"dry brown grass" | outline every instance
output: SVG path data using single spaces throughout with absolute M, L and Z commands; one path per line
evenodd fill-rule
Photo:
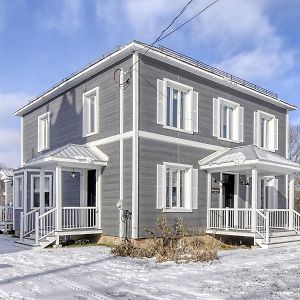
M 218 253 L 221 243 L 212 237 L 205 235 L 196 235 L 183 223 L 182 218 L 178 220 L 173 227 L 170 226 L 165 215 L 162 215 L 158 220 L 154 231 L 146 230 L 150 235 L 149 240 L 137 241 L 124 240 L 120 244 L 113 246 L 111 251 L 114 256 L 126 256 L 140 258 L 154 258 L 159 262 L 169 261 L 184 262 L 205 262 L 212 261 L 218 258 Z

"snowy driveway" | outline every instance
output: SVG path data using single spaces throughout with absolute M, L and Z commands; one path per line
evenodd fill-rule
M 220 260 L 210 264 L 185 264 L 177 265 L 173 263 L 156 264 L 153 260 L 140 260 L 125 258 L 112 258 L 108 248 L 97 246 L 93 247 L 65 248 L 42 250 L 29 250 L 23 246 L 14 244 L 9 236 L 0 235 L 0 299 L 110 299 L 114 298 L 125 299 L 266 299 L 300 299 L 300 248 L 265 250 L 241 250 L 220 252 Z

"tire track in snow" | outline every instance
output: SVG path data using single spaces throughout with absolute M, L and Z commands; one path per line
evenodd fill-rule
M 111 299 L 107 297 L 90 288 L 89 287 L 67 279 L 61 277 L 56 275 L 43 275 L 42 277 L 54 283 L 67 288 L 74 290 L 91 298 L 104 300 Z

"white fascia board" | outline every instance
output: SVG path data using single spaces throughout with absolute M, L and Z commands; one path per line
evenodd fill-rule
M 16 116 L 22 116 L 37 107 L 43 104 L 42 100 L 46 97 L 51 95 L 51 94 L 65 86 L 67 84 L 99 66 L 105 63 L 111 59 L 127 51 L 130 55 L 130 51 L 134 43 L 130 43 L 118 51 L 110 55 L 89 67 L 88 67 L 82 71 L 66 80 L 44 94 L 39 97 L 35 100 L 29 103 L 13 114 Z
M 199 165 L 202 165 L 206 163 L 212 159 L 216 158 L 217 157 L 221 154 L 223 154 L 229 150 L 231 149 L 223 149 L 225 150 L 220 150 L 213 153 L 198 161 Z
M 171 64 L 177 63 L 188 71 L 198 75 L 205 78 L 216 82 L 234 89 L 239 90 L 252 96 L 254 95 L 259 98 L 263 100 L 273 104 L 289 110 L 295 110 L 298 108 L 294 105 L 290 104 L 284 102 L 279 99 L 277 100 L 273 98 L 241 85 L 230 81 L 228 79 L 209 72 L 173 57 L 168 56 L 168 55 L 158 51 L 157 49 L 149 48 L 148 54 L 152 53 L 155 56 L 160 60 L 164 62 L 168 61 Z M 148 47 L 145 45 L 144 47 L 138 44 L 134 44 L 139 48 L 139 51 L 143 50 Z

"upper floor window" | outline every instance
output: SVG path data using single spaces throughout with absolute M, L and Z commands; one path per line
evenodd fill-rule
M 221 98 L 213 98 L 213 135 L 221 139 L 234 142 L 243 142 L 243 128 L 244 108 L 237 103 Z
M 83 135 L 84 137 L 92 135 L 98 133 L 99 129 L 99 88 L 97 87 L 83 94 Z
M 40 207 L 40 176 L 38 175 L 32 175 L 31 180 L 31 204 L 32 208 Z M 45 175 L 44 180 L 45 180 L 44 187 L 45 207 L 52 207 L 52 179 L 50 175 Z
M 157 80 L 157 123 L 164 125 L 165 128 L 186 132 L 191 133 L 198 132 L 198 93 L 192 90 L 193 88 L 174 81 L 169 80 L 165 78 L 164 80 Z
M 50 123 L 50 116 L 49 112 L 42 115 L 38 118 L 38 151 L 40 152 L 49 149 Z
M 157 165 L 157 208 L 166 211 L 190 211 L 193 209 L 197 209 L 198 205 L 198 170 L 191 167 L 193 166 L 179 164 L 169 163 L 165 163 L 162 165 Z
M 23 206 L 23 177 L 21 176 L 16 176 L 14 182 L 14 196 L 15 208 L 22 208 Z
M 278 150 L 278 120 L 274 117 L 276 116 L 260 111 L 256 111 L 258 112 L 254 112 L 254 144 L 258 146 L 267 150 L 273 151 Z

